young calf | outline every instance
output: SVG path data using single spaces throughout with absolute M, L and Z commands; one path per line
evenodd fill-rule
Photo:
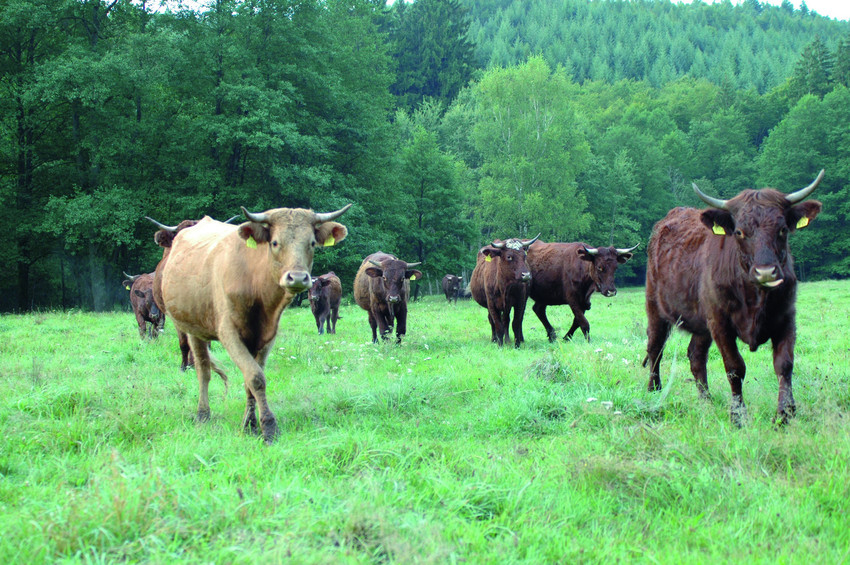
M 323 334 L 326 326 L 328 334 L 335 334 L 335 326 L 338 318 L 342 289 L 340 280 L 333 271 L 313 279 L 312 286 L 309 291 L 310 306 L 315 318 L 319 335 Z

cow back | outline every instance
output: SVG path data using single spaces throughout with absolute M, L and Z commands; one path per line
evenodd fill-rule
M 582 242 L 556 242 L 548 243 L 537 241 L 529 247 L 527 261 L 532 277 L 529 287 L 529 297 L 539 302 L 544 302 L 549 305 L 559 305 L 573 303 L 579 298 L 585 295 L 588 286 L 593 285 L 589 270 L 592 264 L 581 259 L 578 251 L 589 246 Z

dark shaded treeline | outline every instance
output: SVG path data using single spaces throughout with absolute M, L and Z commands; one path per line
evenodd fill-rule
M 687 44 L 713 53 L 703 34 L 707 26 L 725 35 L 757 23 L 747 45 L 733 55 L 735 71 L 714 77 L 693 63 L 668 76 L 634 72 L 588 74 L 571 58 L 578 53 L 573 36 L 561 37 L 571 55 L 536 47 L 504 60 L 483 55 L 502 36 L 482 29 L 503 29 L 513 3 L 426 0 L 387 7 L 382 0 L 295 2 L 286 0 L 218 1 L 204 12 L 159 13 L 126 1 L 9 0 L 0 7 L 0 212 L 9 228 L 0 235 L 0 311 L 61 307 L 104 309 L 129 303 L 120 272 L 152 272 L 161 254 L 145 214 L 169 225 L 208 214 L 224 221 L 245 206 L 254 211 L 283 205 L 329 210 L 354 202 L 347 216 L 348 240 L 318 256 L 313 272 L 336 271 L 347 294 L 362 258 L 380 249 L 416 262 L 435 289 L 445 273 L 472 269 L 479 246 L 495 238 L 542 236 L 546 241 L 580 240 L 623 247 L 646 241 L 652 224 L 676 204 L 697 204 L 687 189 L 691 180 L 724 197 L 766 183 L 786 191 L 804 186 L 819 168 L 828 172 L 819 192 L 825 208 L 814 227 L 797 239 L 795 255 L 803 277 L 848 276 L 850 265 L 844 255 L 850 139 L 850 24 L 750 2 L 745 6 L 674 6 L 666 2 L 577 2 L 573 17 L 551 13 L 563 31 L 584 24 L 585 34 L 616 48 L 621 18 L 653 21 L 666 33 L 643 33 L 659 57 Z M 646 259 L 640 247 L 620 276 L 639 283 Z M 539 3 L 530 3 L 511 25 L 518 32 L 535 22 Z M 775 63 L 770 80 L 755 62 L 767 53 Z M 628 68 L 613 56 L 595 62 L 615 70 Z M 702 20 L 702 28 L 671 23 Z M 785 43 L 768 43 L 778 29 Z

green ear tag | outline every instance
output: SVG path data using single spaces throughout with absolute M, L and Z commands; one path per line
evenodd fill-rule
M 490 262 L 492 261 L 492 257 L 488 255 L 484 257 L 486 262 Z
M 257 243 L 253 236 L 249 236 L 246 241 L 246 245 L 248 248 L 255 249 L 257 248 Z
M 717 235 L 726 235 L 724 228 L 715 223 L 712 229 L 713 233 Z
M 323 245 L 326 247 L 333 246 L 335 243 L 335 238 L 331 235 L 325 240 Z
M 796 228 L 799 229 L 806 227 L 809 223 L 809 218 L 805 216 L 804 216 L 796 223 Z
M 411 282 L 412 281 L 416 280 L 416 275 L 412 275 L 410 278 Z

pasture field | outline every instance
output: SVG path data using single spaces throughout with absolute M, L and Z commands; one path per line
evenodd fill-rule
M 529 306 L 524 326 L 527 343 L 521 350 L 493 346 L 485 310 L 469 300 L 451 308 L 438 296 L 410 304 L 409 333 L 402 345 L 372 344 L 365 311 L 344 305 L 336 336 L 318 335 L 309 308 L 286 311 L 268 367 L 269 398 L 282 432 L 271 447 L 239 430 L 245 402 L 241 376 L 218 343 L 212 349 L 230 375 L 230 390 L 213 374 L 210 423 L 196 423 L 197 382 L 193 372 L 182 373 L 172 324 L 158 341 L 140 341 L 132 313 L 51 312 L 0 316 L 0 562 L 5 563 L 736 563 L 848 563 L 850 554 L 850 281 L 803 283 L 799 290 L 795 382 L 798 415 L 786 428 L 773 428 L 777 389 L 768 345 L 753 354 L 741 347 L 749 369 L 743 392 L 750 412 L 745 427 L 737 430 L 729 422 L 729 390 L 715 346 L 709 357 L 710 400 L 701 402 L 687 366 L 687 335 L 674 332 L 664 353 L 662 393 L 646 393 L 644 289 L 622 289 L 613 300 L 594 295 L 590 319 L 592 340 L 550 344 Z M 550 308 L 550 317 L 562 336 L 572 319 L 567 307 Z

